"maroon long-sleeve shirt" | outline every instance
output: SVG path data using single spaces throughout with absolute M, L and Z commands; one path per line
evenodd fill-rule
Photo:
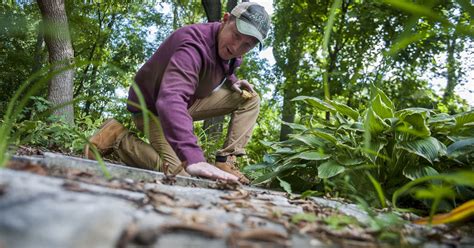
M 188 165 L 205 161 L 203 153 L 197 143 L 197 139 L 193 131 L 193 121 L 188 111 L 195 100 L 209 96 L 216 87 L 226 78 L 226 83 L 233 84 L 238 80 L 234 74 L 235 68 L 240 65 L 242 59 L 238 58 L 234 63 L 221 59 L 218 54 L 217 37 L 221 23 L 208 23 L 206 24 L 196 24 L 183 27 L 175 31 L 162 43 L 158 49 L 136 74 L 135 81 L 143 95 L 148 109 L 159 116 L 165 137 L 181 160 L 186 161 Z M 133 102 L 138 103 L 137 95 L 131 86 L 128 99 Z M 127 109 L 133 113 L 142 112 L 137 108 L 128 103 Z

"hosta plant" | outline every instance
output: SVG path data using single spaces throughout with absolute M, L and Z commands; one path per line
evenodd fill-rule
M 303 124 L 285 123 L 293 128 L 294 132 L 287 141 L 266 144 L 273 148 L 274 152 L 265 156 L 264 163 L 247 167 L 247 170 L 263 170 L 264 174 L 254 180 L 253 184 L 274 183 L 287 191 L 313 193 L 317 192 L 347 195 L 357 195 L 372 203 L 386 207 L 386 200 L 399 188 L 405 184 L 420 177 L 437 175 L 442 172 L 449 172 L 459 170 L 472 170 L 474 166 L 474 111 L 450 115 L 423 108 L 410 108 L 397 110 L 391 100 L 378 88 L 372 87 L 372 97 L 367 109 L 357 110 L 335 101 L 325 101 L 309 96 L 299 96 L 292 100 L 310 105 L 314 112 Z M 330 122 L 320 117 L 325 112 L 330 112 L 331 116 Z M 411 204 L 411 199 L 406 199 L 405 204 Z

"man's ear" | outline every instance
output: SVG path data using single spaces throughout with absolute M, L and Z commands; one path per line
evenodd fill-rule
M 222 20 L 222 23 L 227 23 L 229 21 L 230 17 L 230 13 L 229 12 L 225 12 L 227 13 L 224 13 Z

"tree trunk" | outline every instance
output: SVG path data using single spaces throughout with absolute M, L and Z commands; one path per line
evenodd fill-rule
M 173 25 L 173 30 L 177 30 L 179 27 L 179 17 L 178 8 L 177 4 L 173 4 L 173 23 L 172 21 Z
M 62 71 L 53 76 L 49 84 L 48 93 L 48 100 L 53 103 L 53 107 L 65 104 L 65 106 L 54 110 L 53 114 L 62 118 L 69 124 L 74 124 L 74 111 L 72 102 L 73 98 L 73 89 L 74 69 L 70 69 L 64 70 L 64 68 L 72 64 L 74 57 L 74 53 L 72 47 L 65 8 L 64 0 L 37 0 L 43 19 L 45 30 L 44 36 L 45 42 L 48 48 L 50 62 L 52 71 Z
M 228 0 L 227 3 L 226 7 L 226 11 L 230 13 L 232 9 L 236 6 L 238 1 L 236 0 Z M 246 2 L 247 1 L 243 0 L 242 2 Z
M 41 20 L 38 24 L 37 36 L 35 48 L 33 65 L 32 69 L 32 73 L 34 73 L 38 71 L 42 66 L 43 58 L 42 53 L 44 41 L 43 24 L 43 23 Z
M 219 116 L 204 120 L 203 128 L 209 141 L 213 140 L 217 140 L 222 134 L 223 130 L 223 126 L 224 116 Z M 213 22 L 220 21 L 221 17 L 222 6 L 220 0 L 202 0 L 202 4 L 206 13 L 207 19 L 208 17 L 208 22 Z M 229 5 L 226 6 L 229 7 Z
M 454 90 L 457 84 L 456 70 L 457 64 L 456 66 L 455 51 L 456 41 L 456 37 L 448 36 L 447 39 L 447 51 L 448 55 L 447 60 L 447 83 L 445 91 L 443 97 L 443 103 L 447 104 L 454 94 Z
M 213 22 L 220 21 L 221 17 L 222 6 L 220 0 L 202 0 L 202 4 L 204 8 L 208 21 L 209 22 Z
M 294 102 L 291 101 L 293 98 L 292 90 L 286 89 L 284 91 L 284 96 L 282 114 L 282 121 L 290 123 L 293 123 L 295 118 L 295 109 Z M 288 135 L 292 133 L 292 129 L 288 126 L 284 124 L 281 125 L 280 136 L 280 141 L 283 141 L 288 139 Z

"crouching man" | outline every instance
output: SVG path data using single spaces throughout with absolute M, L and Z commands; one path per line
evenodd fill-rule
M 229 13 L 225 13 L 221 22 L 189 25 L 176 30 L 164 41 L 153 55 L 140 69 L 136 75 L 135 81 L 145 101 L 147 109 L 154 114 L 149 120 L 151 146 L 129 132 L 115 120 L 108 120 L 95 135 L 90 138 L 90 142 L 96 146 L 103 156 L 114 151 L 126 165 L 148 169 L 161 170 L 166 166 L 169 172 L 175 174 L 207 177 L 211 179 L 238 180 L 243 183 L 249 183 L 248 179 L 241 173 L 236 165 L 236 157 L 246 154 L 244 148 L 250 139 L 259 111 L 259 98 L 248 81 L 237 79 L 233 71 L 241 64 L 241 56 L 248 52 L 266 38 L 270 25 L 270 19 L 264 8 L 256 3 L 245 2 L 238 5 Z M 223 148 L 216 152 L 216 163 L 213 165 L 206 162 L 203 152 L 197 143 L 197 138 L 193 132 L 193 121 L 227 114 L 231 114 L 228 131 Z M 129 93 L 127 109 L 131 112 L 134 122 L 139 130 L 144 131 L 144 116 L 138 105 L 138 93 L 131 86 Z M 88 158 L 95 158 L 87 146 L 85 152 Z

